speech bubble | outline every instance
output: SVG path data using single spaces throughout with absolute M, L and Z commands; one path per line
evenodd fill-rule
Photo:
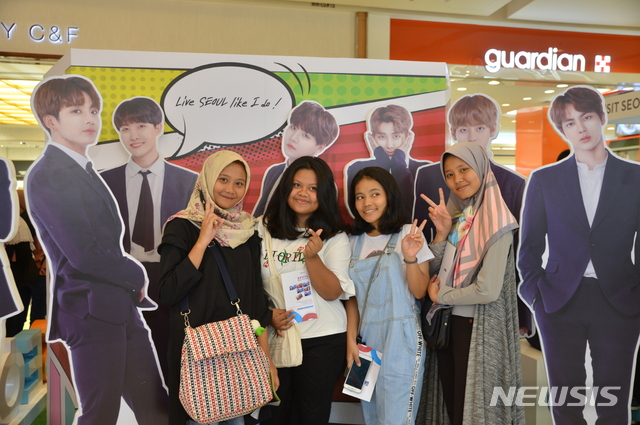
M 167 122 L 183 136 L 182 144 L 172 156 L 184 156 L 196 150 L 204 143 L 220 145 L 232 145 L 243 144 L 265 139 L 272 136 L 284 128 L 291 110 L 295 103 L 295 98 L 291 89 L 281 78 L 267 70 L 248 64 L 227 62 L 202 66 L 194 69 L 173 80 L 165 90 L 161 100 Z

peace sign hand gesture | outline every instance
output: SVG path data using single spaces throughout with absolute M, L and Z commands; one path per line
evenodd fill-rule
M 452 226 L 452 218 L 447 209 L 442 188 L 440 188 L 439 191 L 440 202 L 437 204 L 425 195 L 421 193 L 420 197 L 430 205 L 429 210 L 429 216 L 435 227 L 437 232 L 435 237 L 433 243 L 437 243 L 446 240 Z
M 221 227 L 224 221 L 214 213 L 214 209 L 213 202 L 207 193 L 207 201 L 205 205 L 205 211 L 204 218 L 201 224 L 200 234 L 198 239 L 207 245 L 211 243 L 218 231 Z
M 424 244 L 424 240 L 422 232 L 426 224 L 426 220 L 423 220 L 422 224 L 417 228 L 418 219 L 414 220 L 410 231 L 402 240 L 401 245 L 403 256 L 406 261 L 414 261 L 417 254 L 420 250 Z

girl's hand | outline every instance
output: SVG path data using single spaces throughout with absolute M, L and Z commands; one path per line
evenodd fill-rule
M 435 226 L 437 233 L 441 235 L 448 236 L 452 226 L 452 219 L 447 209 L 442 188 L 439 188 L 440 203 L 438 205 L 422 193 L 420 197 L 430 205 L 429 210 L 429 217 Z
M 356 341 L 351 340 L 347 339 L 346 356 L 347 368 L 351 367 L 353 361 L 359 366 L 361 365 L 360 361 L 358 345 L 357 345 Z
M 293 326 L 294 320 L 290 317 L 294 311 L 292 310 L 287 311 L 283 309 L 271 309 L 273 313 L 272 318 L 270 324 L 275 330 L 279 337 L 284 337 L 282 330 L 288 329 Z
M 316 257 L 318 253 L 323 247 L 323 243 L 320 237 L 322 233 L 322 229 L 315 231 L 311 229 L 307 229 L 311 235 L 307 244 L 303 252 L 304 257 L 305 261 Z
M 402 239 L 401 246 L 402 251 L 405 261 L 415 261 L 417 254 L 424 245 L 424 240 L 422 232 L 426 224 L 426 220 L 423 220 L 422 224 L 418 228 L 417 225 L 418 220 L 416 218 L 413 222 L 410 232 Z
M 428 294 L 430 298 L 433 303 L 437 303 L 437 299 L 440 288 L 441 281 L 438 275 L 433 275 L 430 280 L 428 290 Z
M 271 378 L 273 385 L 273 391 L 277 391 L 279 387 L 280 383 L 277 369 L 274 364 L 270 361 L 270 372 Z
M 209 245 L 223 224 L 223 220 L 214 213 L 213 202 L 207 193 L 207 201 L 205 205 L 205 213 L 204 218 L 201 225 L 200 233 L 198 239 L 200 241 L 206 245 Z

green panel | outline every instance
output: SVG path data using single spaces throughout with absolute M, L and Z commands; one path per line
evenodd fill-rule
M 102 122 L 102 127 L 99 141 L 118 140 L 118 135 L 112 125 L 112 116 L 116 106 L 122 101 L 135 96 L 143 96 L 151 98 L 160 103 L 162 94 L 167 86 L 177 77 L 187 71 L 181 70 L 144 69 L 124 68 L 76 67 L 69 67 L 66 74 L 73 74 L 82 75 L 90 79 L 96 86 L 103 98 L 103 109 L 101 114 Z M 165 131 L 173 131 L 170 127 L 165 125 Z
M 412 95 L 447 90 L 447 82 L 445 77 L 378 76 L 370 75 L 338 74 L 308 74 L 308 78 L 304 73 L 278 73 L 274 73 L 282 78 L 291 88 L 296 97 L 297 104 L 304 100 L 313 100 L 326 107 L 382 100 Z

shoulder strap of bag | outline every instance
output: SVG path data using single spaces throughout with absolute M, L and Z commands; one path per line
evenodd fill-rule
M 372 282 L 377 276 L 377 274 L 381 258 L 385 255 L 389 254 L 388 250 L 389 248 L 393 249 L 397 235 L 398 234 L 392 234 L 388 240 L 382 253 L 379 255 L 370 277 L 365 295 L 364 302 L 362 305 L 362 312 L 359 323 L 358 328 L 357 339 L 361 340 L 361 329 L 363 321 L 362 319 L 365 315 L 366 308 L 370 289 Z M 351 265 L 355 262 L 355 258 L 356 259 L 360 256 L 360 252 L 365 233 L 363 233 L 359 238 L 355 251 L 357 251 L 357 254 L 354 252 Z M 357 341 L 359 343 L 362 341 Z
M 264 231 L 263 237 L 263 241 L 265 244 L 268 263 L 270 274 L 272 276 L 278 275 L 273 256 L 272 241 L 272 237 L 270 233 L 267 229 L 263 224 Z
M 237 312 L 238 315 L 242 314 L 239 304 L 240 300 L 236 292 L 227 269 L 218 245 L 215 241 L 208 247 L 214 255 L 224 282 L 231 304 L 236 306 Z M 180 302 L 180 307 L 181 313 L 185 318 L 185 323 L 188 324 L 188 319 L 187 315 L 190 313 L 188 294 Z

